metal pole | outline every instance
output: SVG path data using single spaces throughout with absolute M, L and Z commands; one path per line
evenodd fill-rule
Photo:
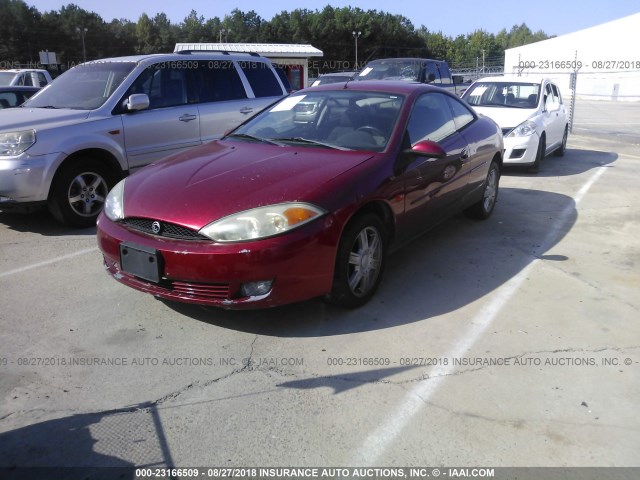
M 358 70 L 358 38 L 361 34 L 361 31 L 353 31 L 352 34 L 355 39 L 355 63 L 354 70 Z

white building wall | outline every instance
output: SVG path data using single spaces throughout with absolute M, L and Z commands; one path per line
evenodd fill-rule
M 565 94 L 570 93 L 570 75 L 577 68 L 576 98 L 628 101 L 640 101 L 640 13 L 569 34 L 505 51 L 505 73 L 514 74 L 542 76 L 553 78 Z

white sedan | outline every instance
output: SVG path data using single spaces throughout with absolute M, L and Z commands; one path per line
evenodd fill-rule
M 494 120 L 502 130 L 504 137 L 504 164 L 528 166 L 530 171 L 537 172 L 543 157 L 552 152 L 559 156 L 563 156 L 566 146 L 568 131 L 568 115 L 558 87 L 548 79 L 534 79 L 526 77 L 502 76 L 484 78 L 474 82 L 462 96 L 477 112 Z

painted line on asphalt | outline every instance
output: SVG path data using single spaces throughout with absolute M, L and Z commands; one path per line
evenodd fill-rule
M 427 403 L 448 375 L 454 373 L 454 367 L 452 363 L 448 365 L 438 365 L 429 372 L 429 378 L 420 382 L 406 394 L 393 414 L 381 423 L 365 440 L 349 464 L 367 466 L 384 464 L 382 457 L 389 448 L 395 443 L 411 420 Z M 445 358 L 463 358 L 467 352 L 479 339 L 526 280 L 531 271 L 540 260 L 536 257 L 514 277 L 493 293 L 489 300 L 472 319 L 470 327 L 449 352 L 444 355 Z M 563 209 L 541 245 L 540 251 L 545 251 L 553 245 L 563 227 L 573 214 L 574 210 L 593 186 L 608 168 L 600 166 L 573 197 L 574 202 Z
M 92 252 L 96 252 L 98 250 L 97 247 L 93 247 L 86 249 L 80 250 L 76 252 L 58 257 L 57 258 L 29 265 L 15 269 L 0 273 L 0 278 L 1 278 L 21 273 L 34 269 L 46 266 L 63 261 L 79 256 Z

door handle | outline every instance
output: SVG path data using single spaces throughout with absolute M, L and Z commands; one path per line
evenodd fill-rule
M 179 120 L 183 122 L 188 122 L 196 119 L 197 117 L 196 115 L 188 114 L 183 114 L 183 115 L 179 117 Z
M 245 107 L 240 110 L 240 113 L 245 114 L 243 115 L 249 114 L 253 112 L 253 108 L 247 107 Z

